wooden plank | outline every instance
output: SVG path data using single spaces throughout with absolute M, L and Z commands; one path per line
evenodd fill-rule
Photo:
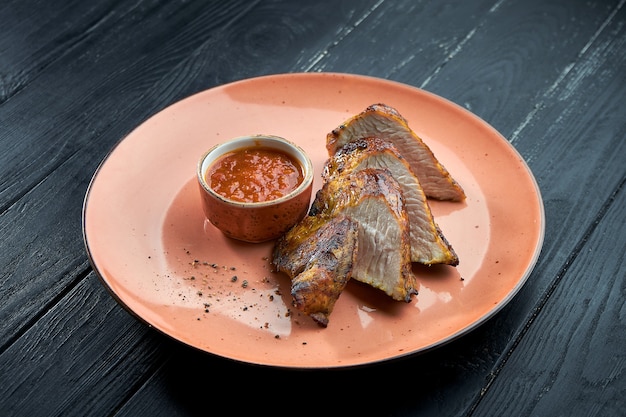
M 0 409 L 3 415 L 48 415 L 111 415 L 121 399 L 127 397 L 169 354 L 170 340 L 141 324 L 120 307 L 103 289 L 94 272 L 90 274 L 73 288 L 14 343 L 0 355 Z
M 511 406 L 518 409 L 517 414 L 551 414 L 549 400 L 556 395 L 570 399 L 573 408 L 587 415 L 616 415 L 610 411 L 624 409 L 623 392 L 605 392 L 603 384 L 624 373 L 624 349 L 614 341 L 614 334 L 624 331 L 624 319 L 613 308 L 620 308 L 620 302 L 608 302 L 624 290 L 624 222 L 620 215 L 626 178 L 626 121 L 623 116 L 622 99 L 626 93 L 624 74 L 626 58 L 622 52 L 626 47 L 626 31 L 623 26 L 626 11 L 623 7 L 589 46 L 580 60 L 542 100 L 545 109 L 520 131 L 520 136 L 535 138 L 532 145 L 520 140 L 519 148 L 528 149 L 530 164 L 539 172 L 538 179 L 543 188 L 548 220 L 547 233 L 552 237 L 544 248 L 544 255 L 537 267 L 549 280 L 549 286 L 541 295 L 533 285 L 524 287 L 512 309 L 530 309 L 532 313 L 509 348 L 509 354 L 498 367 L 503 370 L 493 379 L 493 390 L 479 405 L 480 409 L 493 409 L 504 397 L 516 399 Z M 535 381 L 514 396 L 509 395 L 511 379 L 521 382 Z M 615 255 L 599 265 L 592 257 L 604 248 Z M 559 147 L 551 146 L 555 134 L 570 138 Z M 566 329 L 573 315 L 581 317 L 578 329 Z M 597 214 L 595 221 L 576 227 L 585 218 L 589 218 L 588 210 Z M 592 380 L 587 378 L 591 362 L 594 368 Z M 525 340 L 543 340 L 540 345 L 525 343 Z M 612 146 L 596 147 L 601 141 L 608 141 Z M 572 236 L 572 229 L 580 229 L 576 236 Z M 607 188 L 616 194 L 605 195 Z M 586 175 L 584 166 L 592 167 Z M 584 346 L 594 346 L 593 353 Z
M 609 21 L 621 2 L 617 0 L 598 2 L 574 2 L 566 0 L 528 1 L 515 0 L 498 3 L 468 37 L 463 46 L 452 52 L 452 59 L 442 64 L 441 69 L 426 83 L 425 88 L 450 99 L 463 106 L 490 123 L 507 138 L 512 139 L 520 125 L 520 117 L 532 115 L 539 109 L 541 97 L 552 88 L 577 61 L 596 36 L 598 31 Z
M 26 0 L 9 0 L 0 5 L 0 20 L 4 26 L 0 36 L 0 55 L 2 59 L 2 77 L 0 77 L 0 104 L 11 98 L 42 72 L 49 65 L 73 47 L 75 43 L 86 37 L 93 28 L 107 21 L 113 22 L 137 6 L 126 2 L 98 2 L 94 3 L 69 0 L 60 4 L 53 2 L 36 3 Z M 110 13 L 114 8 L 116 13 Z
M 399 81 L 419 87 L 428 79 L 436 74 L 439 68 L 449 61 L 455 51 L 462 48 L 466 42 L 469 34 L 473 33 L 489 19 L 490 11 L 497 2 L 493 0 L 470 1 L 454 0 L 443 3 L 435 1 L 420 2 L 410 1 L 380 2 L 369 12 L 363 15 L 359 24 L 352 28 L 348 28 L 340 35 L 341 40 L 329 46 L 322 55 L 311 60 L 310 66 L 304 69 L 314 71 L 338 71 L 368 75 Z
M 50 62 L 45 68 L 33 74 L 34 69 L 24 68 L 29 84 L 0 107 L 0 126 L 15 126 L 14 130 L 0 129 L 0 145 L 4 151 L 0 154 L 0 212 L 5 210 L 83 146 L 91 146 L 93 152 L 98 148 L 100 159 L 128 131 L 149 115 L 178 97 L 167 85 L 159 85 L 158 81 L 170 71 L 175 71 L 177 64 L 191 54 L 208 38 L 224 36 L 225 27 L 245 10 L 248 2 L 235 1 L 215 5 L 196 2 L 185 8 L 166 1 L 161 6 L 148 4 L 131 11 L 120 9 L 120 19 L 106 19 L 73 41 L 73 46 L 61 57 Z M 193 78 L 190 74 L 180 73 L 180 90 Z M 37 68 L 40 62 L 35 55 L 26 65 Z M 87 30 L 81 26 L 72 28 L 69 32 Z M 34 147 L 40 152 L 35 155 L 31 152 Z
M 355 381 L 371 381 L 371 369 L 327 374 L 317 372 L 303 382 L 303 374 L 240 366 L 183 348 L 174 347 L 176 357 L 162 371 L 155 373 L 142 390 L 128 404 L 127 410 L 138 409 L 145 410 L 151 408 L 143 394 L 150 392 L 162 392 L 160 399 L 166 407 L 162 410 L 172 410 L 174 414 L 193 414 L 192 408 L 208 408 L 205 393 L 207 385 L 212 386 L 213 400 L 220 402 L 230 399 L 237 408 L 252 410 L 266 409 L 268 402 L 270 408 L 276 404 L 275 398 L 289 395 L 287 386 L 313 391 L 321 386 L 338 392 Z M 383 380 L 394 381 L 401 375 L 409 373 L 413 383 L 410 398 L 411 406 L 419 402 L 426 414 L 450 415 L 461 413 L 473 399 L 474 387 L 482 386 L 482 380 L 492 367 L 503 350 L 502 344 L 515 331 L 515 327 L 532 307 L 522 303 L 520 308 L 514 307 L 508 309 L 494 321 L 453 345 L 416 359 L 379 368 Z M 249 50 L 245 56 L 252 59 L 239 62 L 233 57 L 221 59 L 217 65 L 219 69 L 209 75 L 202 75 L 203 69 L 216 67 L 206 60 L 219 59 L 216 54 L 203 56 L 217 44 L 212 40 L 203 39 L 202 44 L 190 58 L 192 71 L 186 74 L 177 74 L 173 66 L 164 74 L 142 76 L 137 68 L 127 62 L 120 72 L 112 75 L 112 79 L 88 81 L 85 74 L 80 78 L 90 86 L 79 91 L 85 94 L 97 89 L 104 98 L 104 87 L 113 87 L 120 97 L 130 99 L 130 104 L 121 101 L 121 107 L 118 113 L 106 111 L 107 117 L 120 116 L 119 120 L 122 127 L 111 128 L 108 124 L 111 119 L 100 121 L 95 120 L 99 110 L 111 105 L 110 101 L 103 103 L 102 107 L 87 107 L 85 119 L 91 127 L 99 127 L 91 132 L 87 127 L 81 132 L 74 130 L 71 135 L 73 141 L 83 133 L 88 140 L 103 140 L 109 144 L 115 142 L 115 132 L 122 132 L 147 114 L 142 112 L 145 102 L 155 109 L 184 92 L 193 90 L 223 77 L 228 77 L 228 69 L 233 68 L 236 74 L 246 76 L 254 73 L 256 64 L 265 63 L 265 69 L 271 69 L 308 64 L 306 58 L 297 51 L 297 41 L 285 48 L 287 63 L 271 63 L 259 56 L 254 57 L 254 50 Z M 36 225 L 33 232 L 24 237 L 15 237 L 11 241 L 17 244 L 30 241 L 32 246 L 25 254 L 37 253 L 44 257 L 48 256 L 51 260 L 47 267 L 48 275 L 40 280 L 48 282 L 58 278 L 68 280 L 61 265 L 71 253 L 78 253 L 81 244 L 77 226 L 76 233 L 61 239 L 53 237 L 54 233 L 63 234 L 63 230 L 73 223 L 67 223 L 78 211 L 79 192 L 75 190 L 67 191 L 63 188 L 64 182 L 62 178 L 82 178 L 84 187 L 85 176 L 81 169 L 93 168 L 103 153 L 106 146 L 101 145 L 88 148 L 93 153 L 90 157 L 87 151 L 71 156 L 67 152 L 59 160 L 63 162 L 47 174 L 45 183 L 36 188 L 32 195 L 26 196 L 11 207 L 9 216 L 3 216 L 4 226 L 17 219 L 25 225 L 33 218 Z M 521 126 L 518 143 L 525 155 L 530 155 L 533 166 L 541 176 L 541 183 L 552 190 L 550 212 L 552 224 L 564 212 L 574 221 L 588 218 L 568 211 L 568 203 L 576 202 L 575 197 L 559 200 L 562 194 L 576 189 L 572 178 L 563 179 L 552 172 L 577 162 L 572 152 L 563 149 L 550 151 L 545 156 L 543 146 L 549 143 L 549 136 L 545 136 L 545 127 L 550 121 L 550 116 L 558 115 L 561 104 L 544 87 L 533 93 L 541 97 L 547 96 L 539 113 L 546 107 L 551 109 L 542 119 L 541 114 L 534 113 L 520 114 L 505 120 L 512 132 Z M 606 197 L 615 184 L 616 174 L 609 172 L 611 168 L 615 169 L 615 155 L 605 167 L 600 167 L 600 160 L 596 160 L 580 174 L 587 179 L 587 183 L 597 185 L 592 180 L 593 173 L 609 174 L 609 183 L 594 187 L 594 191 L 597 195 Z M 550 237 L 552 243 L 550 254 L 557 255 L 556 259 L 546 258 L 542 266 L 550 266 L 552 273 L 563 265 L 563 254 L 567 254 L 568 246 L 557 248 L 560 239 L 571 237 L 580 237 L 588 224 L 576 226 L 572 232 L 561 231 L 557 240 Z M 30 362 L 24 359 L 11 363 L 17 367 L 22 366 L 24 373 L 36 372 L 36 368 L 42 363 L 45 350 L 57 347 L 56 339 L 45 337 L 46 343 L 33 348 Z M 397 393 L 397 387 L 390 385 L 379 388 L 378 399 L 359 401 L 355 411 L 385 410 L 385 405 L 379 398 L 388 398 Z M 129 348 L 124 354 L 140 357 L 144 354 L 150 355 L 152 345 L 132 346 L 132 339 L 119 345 Z M 433 79 L 432 85 L 445 85 L 447 78 L 446 72 L 464 63 L 452 60 L 445 64 L 437 74 L 438 81 Z M 46 220 L 49 224 L 42 226 L 40 216 L 49 215 L 48 208 L 28 203 L 34 201 L 48 201 L 54 206 L 51 212 L 60 216 L 58 221 Z M 80 325 L 67 322 L 74 336 L 70 336 L 74 342 L 82 337 L 87 338 L 101 331 L 104 324 L 100 324 L 85 335 L 81 337 Z M 23 257 L 24 266 L 29 271 L 21 276 L 26 279 L 36 279 L 40 269 L 26 264 L 27 256 L 16 249 L 13 253 Z M 78 364 L 69 373 L 68 380 L 82 380 L 81 374 L 94 364 L 88 362 L 82 366 Z M 62 387 L 48 394 L 64 404 L 71 404 L 72 400 L 65 398 L 71 394 Z M 597 148 L 608 155 L 610 147 L 620 143 L 603 136 L 597 142 Z M 122 365 L 114 366 L 112 372 L 121 372 L 126 366 L 139 373 L 144 368 L 129 361 Z M 29 379 L 22 374 L 19 394 L 25 393 L 36 378 Z M 58 92 L 71 81 L 69 77 L 62 82 L 52 83 L 50 91 Z M 58 315 L 74 306 L 63 297 L 60 302 Z M 151 87 L 158 87 L 167 92 L 165 101 L 157 94 L 150 94 Z M 609 134 L 617 128 L 613 120 L 609 120 L 602 131 Z M 600 210 L 601 202 L 589 202 L 581 209 Z M 583 91 L 591 80 L 582 78 L 583 84 L 567 91 Z M 98 392 L 84 392 L 86 402 L 95 401 Z M 99 307 L 87 313 L 96 317 L 108 310 Z M 90 68 L 84 63 L 72 67 L 75 74 L 80 74 L 80 69 Z M 61 203 L 53 197 L 55 191 L 62 198 L 68 198 L 72 203 Z M 63 143 L 60 129 L 54 128 L 56 143 Z M 53 184 L 44 200 L 40 200 L 46 184 Z M 471 51 L 471 40 L 460 45 L 461 50 Z M 487 103 L 493 91 L 476 97 Z M 268 382 L 276 389 L 269 394 L 258 387 L 268 387 Z M 29 337 L 32 341 L 43 329 L 38 326 Z M 132 94 L 124 95 L 124 88 L 138 87 Z M 153 62 L 156 58 L 148 53 L 142 62 Z M 401 404 L 397 406 L 398 413 L 410 407 Z M 114 323 L 124 323 L 125 319 L 117 315 Z M 533 132 L 542 132 L 541 141 L 533 136 Z M 27 215 L 17 215 L 23 209 L 33 211 Z M 574 26 L 586 24 L 582 20 L 569 23 Z M 70 412 L 72 407 L 61 405 L 59 409 Z M 267 16 L 280 16 L 279 11 L 268 12 Z M 253 13 L 247 16 L 253 25 L 256 20 Z M 576 42 L 585 41 L 579 30 Z M 61 240 L 62 244 L 60 250 L 51 249 Z M 45 371 L 43 377 L 53 380 L 49 371 Z M 114 395 L 107 395 L 103 401 L 113 401 Z M 582 146 L 582 139 L 578 139 L 573 146 Z M 63 207 L 71 207 L 70 213 L 63 213 Z M 63 67 L 59 65 L 52 73 L 57 74 Z M 104 290 L 97 286 L 92 290 L 96 293 Z M 80 273 L 74 273 L 75 279 L 82 280 Z M 98 42 L 113 45 L 111 41 L 102 41 L 99 37 Z M 43 141 L 46 137 L 40 133 L 37 140 Z M 45 233 L 47 237 L 40 241 L 35 240 Z M 400 60 L 401 52 L 391 54 Z M 560 59 L 562 64 L 568 56 L 563 54 Z M 483 27 L 490 27 L 491 21 L 486 21 Z M 39 398 L 50 401 L 50 397 L 46 395 Z M 121 392 L 120 398 L 132 391 Z M 238 371 L 245 372 L 244 381 Z M 298 405 L 297 403 L 288 401 L 287 405 Z M 499 13 L 498 20 L 507 16 Z M 219 39 L 230 39 L 230 34 Z M 17 117 L 18 112 L 12 112 L 12 117 Z M 534 292 L 527 295 L 536 299 Z M 93 304 L 102 307 L 102 301 Z M 3 362 L 12 356 L 3 356 Z M 17 371 L 11 366 L 11 375 Z M 176 409 L 182 405 L 191 408 Z M 314 51 L 309 51 L 310 56 L 315 56 Z M 78 162 L 87 157 L 88 162 Z M 524 67 L 527 74 L 531 67 Z M 246 42 L 235 36 L 238 42 Z M 524 123 L 531 114 L 530 122 Z M 448 48 L 447 53 L 457 49 Z M 189 379 L 188 373 L 196 375 Z M 58 260 L 58 265 L 49 265 Z M 526 134 L 530 137 L 529 141 L 525 140 Z M 62 285 L 70 286 L 66 280 Z M 109 56 L 109 63 L 115 61 Z M 124 114 L 130 109 L 132 114 Z M 509 4 L 504 2 L 500 8 Z M 277 380 L 286 382 L 272 383 Z M 33 290 L 31 296 L 38 293 Z M 11 355 L 15 352 L 11 346 Z M 281 402 L 279 406 L 283 407 L 285 403 Z M 320 54 L 327 49 L 320 49 Z M 474 48 L 474 53 L 481 53 Z M 277 60 L 278 55 L 271 55 Z M 463 346 L 468 346 L 464 353 Z M 533 147 L 536 142 L 536 153 Z M 540 277 L 536 273 L 533 278 Z M 536 84 L 530 83 L 530 88 Z M 64 115 L 60 113 L 61 121 Z M 597 91 L 604 87 L 599 86 Z
M 623 217 L 623 209 L 626 205 L 626 175 L 624 181 L 606 206 L 607 211 L 599 214 L 598 225 L 567 269 L 525 336 L 506 360 L 506 364 L 486 393 L 476 409 L 478 415 L 485 413 L 492 415 L 558 415 L 563 413 L 563 404 L 575 415 L 594 416 L 619 416 L 626 410 L 626 352 L 622 338 L 626 331 L 626 320 L 623 309 L 623 301 L 626 296 L 626 223 Z M 608 258 L 597 256 L 601 253 L 614 254 Z

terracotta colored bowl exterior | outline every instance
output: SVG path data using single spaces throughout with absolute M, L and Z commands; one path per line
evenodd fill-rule
M 254 243 L 262 242 L 278 238 L 286 232 L 307 214 L 311 200 L 313 181 L 313 168 L 310 159 L 300 147 L 280 137 L 268 135 L 253 135 L 236 138 L 213 147 L 201 157 L 197 167 L 197 175 L 202 201 L 202 205 L 205 216 L 210 222 L 227 236 L 239 240 Z M 304 180 L 294 191 L 280 198 L 270 201 L 249 203 L 230 200 L 215 192 L 205 180 L 204 174 L 213 162 L 226 153 L 242 148 L 251 146 L 261 146 L 271 148 L 285 152 L 298 161 L 303 168 Z

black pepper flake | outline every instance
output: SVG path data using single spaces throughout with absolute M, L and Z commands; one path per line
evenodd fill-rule
M 231 282 L 236 282 L 238 279 L 239 278 L 235 275 L 231 277 Z
M 241 285 L 243 288 L 247 288 L 248 286 L 248 281 L 246 280 L 244 280 Z
M 279 339 L 280 337 L 280 335 L 275 335 L 274 337 L 275 339 Z

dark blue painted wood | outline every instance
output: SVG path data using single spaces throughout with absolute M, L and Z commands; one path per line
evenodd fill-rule
M 211 415 L 225 409 L 236 415 L 268 413 L 274 414 L 453 415 L 617 415 L 626 408 L 626 360 L 623 346 L 626 342 L 624 245 L 626 161 L 626 119 L 622 104 L 626 99 L 626 7 L 623 1 L 536 0 L 416 1 L 158 1 L 46 2 L 23 0 L 0 4 L 0 252 L 0 415 L 136 415 L 166 416 Z M 547 224 L 545 244 L 538 265 L 519 295 L 493 319 L 465 337 L 424 355 L 369 367 L 330 371 L 288 371 L 240 364 L 189 349 L 141 324 L 108 294 L 89 266 L 82 241 L 81 208 L 88 182 L 99 162 L 127 132 L 157 111 L 190 94 L 226 82 L 259 75 L 295 71 L 330 71 L 358 73 L 396 80 L 438 93 L 483 117 L 515 145 L 536 175 L 545 201 Z

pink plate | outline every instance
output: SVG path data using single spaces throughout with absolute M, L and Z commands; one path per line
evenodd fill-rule
M 436 95 L 399 83 L 362 76 L 327 73 L 309 73 L 266 76 L 232 83 L 201 92 L 168 107 L 139 126 L 115 147 L 98 169 L 87 192 L 83 214 L 84 239 L 93 267 L 115 298 L 142 321 L 185 344 L 210 353 L 248 363 L 291 368 L 325 368 L 353 366 L 382 361 L 432 349 L 466 333 L 493 316 L 521 289 L 537 260 L 544 236 L 544 214 L 540 192 L 530 169 L 514 148 L 492 127 L 470 112 Z M 430 202 L 435 219 L 460 258 L 460 266 L 413 267 L 419 279 L 419 293 L 411 303 L 394 301 L 377 289 L 351 281 L 337 303 L 325 330 L 292 308 L 288 276 L 272 272 L 270 257 L 273 242 L 251 245 L 227 239 L 203 218 L 195 176 L 196 162 L 207 149 L 230 138 L 252 134 L 270 134 L 284 137 L 300 145 L 311 156 L 316 172 L 314 192 L 321 186 L 320 170 L 327 157 L 326 134 L 373 103 L 384 103 L 397 109 L 466 191 L 466 202 Z

